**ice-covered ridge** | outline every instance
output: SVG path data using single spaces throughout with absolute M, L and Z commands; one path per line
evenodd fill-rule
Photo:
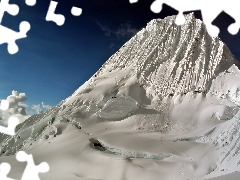
M 227 47 L 218 37 L 214 38 L 208 35 L 205 25 L 199 20 L 195 18 L 193 14 L 186 15 L 186 23 L 182 26 L 175 25 L 175 16 L 168 17 L 164 19 L 157 19 L 153 20 L 135 36 L 119 49 L 119 51 L 112 56 L 109 59 L 95 75 L 100 75 L 115 69 L 123 69 L 127 67 L 133 67 L 133 69 L 142 82 L 150 84 L 154 87 L 154 91 L 163 96 L 174 93 L 184 93 L 193 90 L 199 90 L 203 91 L 209 88 L 213 79 L 225 68 L 226 71 L 233 63 L 237 62 Z

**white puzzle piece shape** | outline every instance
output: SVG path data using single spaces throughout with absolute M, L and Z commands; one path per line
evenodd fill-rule
M 17 117 L 11 116 L 8 120 L 8 127 L 6 127 L 0 126 L 0 132 L 8 135 L 13 135 L 11 136 L 15 135 L 15 129 L 16 127 L 19 123 L 19 119 Z M 5 111 L 9 108 L 9 102 L 6 100 L 1 100 L 1 103 L 0 110 Z
M 26 33 L 30 30 L 30 24 L 28 22 L 24 21 L 22 22 L 21 23 L 19 28 L 20 30 L 20 32 L 16 32 L 8 28 L 1 25 L 0 26 L 0 44 L 7 43 L 8 43 L 8 51 L 10 54 L 14 54 L 18 52 L 18 47 L 15 42 L 17 39 L 21 39 L 27 37 Z
M 201 10 L 202 14 L 203 21 L 205 24 L 207 28 L 209 35 L 213 36 L 214 37 L 218 36 L 219 32 L 219 28 L 213 25 L 212 24 L 212 23 L 217 16 L 223 11 L 225 12 L 233 18 L 234 18 L 236 22 L 230 25 L 228 28 L 229 33 L 234 35 L 237 34 L 240 28 L 240 1 L 236 0 L 228 0 L 230 1 L 222 0 L 214 0 L 210 1 L 204 0 L 198 1 L 200 0 L 155 0 L 152 4 L 150 8 L 154 13 L 158 13 L 162 11 L 162 6 L 164 3 L 173 8 L 179 11 L 179 14 L 177 15 L 175 23 L 178 25 L 183 25 L 185 21 L 185 17 L 183 16 L 183 12 L 186 11 L 190 11 Z M 134 3 L 138 2 L 138 0 L 129 0 L 130 3 Z
M 26 4 L 29 6 L 34 6 L 36 4 L 36 0 L 25 0 Z
M 82 13 L 82 9 L 77 7 L 75 7 L 73 6 L 71 10 L 71 14 L 74 16 L 80 16 Z
M 135 3 L 139 1 L 137 0 L 130 0 L 131 5 L 133 3 Z
M 12 135 L 15 135 L 15 129 L 16 127 L 19 123 L 19 119 L 17 117 L 11 116 L 8 120 L 8 126 L 6 127 L 0 126 L 0 132 L 4 134 L 10 135 L 14 136 Z
M 29 23 L 24 21 L 20 23 L 19 30 L 21 31 L 17 32 L 16 32 L 6 27 L 1 25 L 2 19 L 4 15 L 5 12 L 7 12 L 11 15 L 14 16 L 18 14 L 19 12 L 19 8 L 17 5 L 13 4 L 9 4 L 9 0 L 1 0 L 0 5 L 0 44 L 7 43 L 8 45 L 8 52 L 11 54 L 16 54 L 14 53 L 18 52 L 18 47 L 15 42 L 16 40 L 21 39 L 27 37 L 27 33 L 30 29 L 30 25 Z M 31 0 L 26 0 L 29 1 Z
M 8 178 L 7 176 L 10 171 L 11 168 L 10 164 L 6 163 L 1 163 L 0 166 L 0 180 L 14 180 L 16 179 Z
M 65 17 L 63 15 L 59 14 L 55 14 L 55 10 L 57 6 L 58 2 L 54 1 L 51 1 L 49 7 L 46 17 L 46 21 L 52 21 L 54 22 L 59 26 L 63 25 L 65 21 Z
M 9 4 L 9 0 L 1 0 L 0 5 L 0 23 L 2 22 L 2 18 L 3 18 L 5 12 L 8 12 L 10 15 L 15 16 L 19 13 L 19 7 L 17 5 L 13 4 Z
M 16 155 L 16 159 L 21 162 L 27 161 L 27 165 L 25 169 L 22 177 L 21 180 L 40 180 L 38 174 L 39 173 L 45 173 L 49 171 L 49 165 L 45 162 L 43 162 L 36 166 L 34 162 L 33 157 L 31 154 L 29 156 L 26 152 L 22 151 L 19 151 Z

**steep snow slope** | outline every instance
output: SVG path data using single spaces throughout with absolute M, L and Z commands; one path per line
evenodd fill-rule
M 124 45 L 83 85 L 70 96 L 51 109 L 42 114 L 33 116 L 17 126 L 17 135 L 11 137 L 4 135 L 0 135 L 1 155 L 0 162 L 9 162 L 12 166 L 10 177 L 19 179 L 25 166 L 15 160 L 14 154 L 19 150 L 24 150 L 34 155 L 36 164 L 46 160 L 50 166 L 50 172 L 40 175 L 41 179 L 109 179 L 180 179 L 207 179 L 237 175 L 237 173 L 228 175 L 232 172 L 240 171 L 240 135 L 238 131 L 240 116 L 240 77 L 239 64 L 227 47 L 219 38 L 213 38 L 208 35 L 205 26 L 201 21 L 194 18 L 193 14 L 188 14 L 186 23 L 183 27 L 174 25 L 175 16 L 153 20 Z

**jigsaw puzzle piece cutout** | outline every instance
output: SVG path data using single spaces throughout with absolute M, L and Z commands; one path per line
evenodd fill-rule
M 9 4 L 7 11 L 10 15 L 15 16 L 19 13 L 19 7 L 17 5 L 11 4 L 10 6 Z
M 224 11 L 228 14 L 233 18 L 234 18 L 236 22 L 232 24 L 228 27 L 228 31 L 233 35 L 237 34 L 240 28 L 240 8 L 239 10 L 240 5 L 240 1 L 232 0 L 227 1 L 223 0 L 214 1 L 200 0 L 202 1 L 194 0 L 166 0 L 168 1 L 162 0 L 155 0 L 152 4 L 150 8 L 154 13 L 158 13 L 161 12 L 163 3 L 165 3 L 169 6 L 179 11 L 179 14 L 177 15 L 175 23 L 178 25 L 183 25 L 185 22 L 185 18 L 183 14 L 184 11 L 190 11 L 201 10 L 203 19 L 203 21 L 205 24 L 209 34 L 213 37 L 219 36 L 218 35 L 220 31 L 218 27 L 212 24 L 212 23 L 217 16 L 223 11 Z M 130 0 L 130 3 L 138 2 L 136 0 Z
M 75 7 L 73 6 L 71 10 L 71 14 L 75 16 L 80 16 L 82 13 L 82 9 L 77 7 Z
M 231 11 L 227 11 L 225 12 L 231 16 L 231 17 L 235 17 L 234 20 L 235 18 L 235 23 L 231 23 L 233 24 L 229 25 L 228 30 L 229 33 L 233 35 L 235 35 L 239 32 L 240 26 L 240 7 L 239 9 L 239 13 L 233 10 Z M 240 6 L 240 5 L 238 6 L 239 8 Z
M 212 24 L 212 22 L 218 15 L 219 14 L 221 13 L 221 9 L 215 9 L 213 8 L 211 12 L 210 9 L 203 9 L 201 10 L 202 14 L 203 21 L 206 26 L 208 33 L 210 36 L 214 37 L 218 36 L 218 35 L 220 31 L 218 27 Z
M 132 3 L 135 3 L 139 1 L 137 0 L 131 0 L 129 1 L 132 5 Z
M 15 129 L 16 127 L 19 123 L 19 119 L 17 117 L 11 116 L 8 120 L 8 127 L 6 127 L 0 126 L 0 132 L 5 134 L 12 135 L 12 136 L 15 135 Z
M 0 110 L 5 111 L 9 108 L 9 102 L 6 100 L 1 100 Z
M 24 21 L 20 23 L 20 28 L 19 26 L 20 31 L 18 32 L 16 32 L 4 26 L 0 25 L 0 44 L 7 43 L 8 43 L 8 52 L 11 54 L 16 54 L 14 53 L 18 52 L 18 47 L 15 42 L 16 40 L 21 39 L 26 37 L 26 33 L 30 30 L 30 24 L 27 22 Z M 18 14 L 19 12 L 19 7 L 15 4 L 9 4 L 9 0 L 2 0 L 0 4 L 0 24 L 2 21 L 2 19 L 5 12 L 8 12 L 9 14 L 14 16 Z M 34 4 L 32 2 L 37 0 L 26 0 L 26 3 L 30 4 Z
M 27 37 L 27 33 L 30 29 L 30 24 L 28 22 L 24 21 L 20 23 L 19 30 L 21 31 L 17 32 L 16 32 L 8 28 L 1 25 L 0 26 L 0 44 L 7 43 L 8 43 L 8 52 L 11 54 L 16 54 L 14 53 L 18 52 L 18 46 L 17 46 L 15 41 L 19 39 L 21 39 Z
M 169 0 L 167 3 L 169 6 L 179 11 L 179 13 L 176 18 L 175 23 L 178 25 L 183 25 L 185 22 L 185 18 L 183 14 L 183 10 L 178 8 L 180 7 L 182 2 L 180 1 Z M 164 0 L 155 0 L 152 4 L 150 8 L 154 13 L 160 13 L 162 9 L 162 5 L 165 3 Z
M 236 35 L 238 32 L 240 28 L 240 1 L 230 0 L 226 2 L 224 1 L 223 0 L 224 6 L 224 11 L 233 18 L 234 18 L 235 22 L 236 23 L 231 24 L 228 28 L 229 33 L 233 35 Z
M 197 2 L 199 1 L 189 0 L 168 0 L 167 2 L 166 0 L 166 4 L 171 7 L 179 11 L 178 15 L 177 15 L 175 23 L 178 25 L 183 25 L 185 22 L 185 18 L 183 14 L 184 11 L 191 11 L 200 10 L 201 8 L 201 3 Z M 155 0 L 151 5 L 150 9 L 155 13 L 160 13 L 162 9 L 162 5 L 165 3 L 165 0 Z
M 237 23 L 234 23 L 230 25 L 229 24 L 228 31 L 229 33 L 233 35 L 236 35 L 239 31 L 240 27 L 240 23 L 239 22 L 235 22 Z
M 16 179 L 8 178 L 7 176 L 10 171 L 11 168 L 10 164 L 6 163 L 1 163 L 0 166 L 0 180 L 14 180 Z
M 25 3 L 29 6 L 34 6 L 36 4 L 36 0 L 25 0 Z
M 9 118 L 8 121 L 8 127 L 6 127 L 0 126 L 0 132 L 6 134 L 11 135 L 15 135 L 15 129 L 16 127 L 19 123 L 19 119 L 16 117 L 13 116 Z M 6 100 L 1 100 L 1 104 L 0 109 L 4 111 L 6 111 L 9 107 L 9 102 Z
M 164 2 L 163 0 L 156 0 L 151 4 L 150 8 L 152 12 L 156 13 L 160 13 L 162 9 L 162 6 Z
M 14 16 L 18 14 L 19 12 L 19 7 L 15 4 L 9 4 L 9 0 L 3 0 L 1 1 L 0 12 L 0 23 L 2 20 L 3 16 L 5 12 L 7 12 L 11 15 Z
M 45 173 L 49 171 L 49 165 L 45 162 L 43 162 L 36 166 L 34 162 L 32 154 L 28 155 L 27 153 L 23 151 L 19 151 L 16 155 L 16 159 L 21 162 L 27 161 L 27 165 L 25 169 L 22 177 L 21 180 L 30 180 L 28 179 L 35 180 L 40 180 L 38 174 L 39 173 Z
M 51 0 L 49 7 L 46 17 L 46 21 L 52 21 L 54 22 L 59 26 L 63 25 L 65 21 L 65 17 L 63 15 L 59 14 L 55 14 L 55 10 L 57 6 L 58 2 L 52 1 Z

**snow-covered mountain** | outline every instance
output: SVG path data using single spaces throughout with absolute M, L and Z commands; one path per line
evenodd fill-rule
M 14 154 L 20 150 L 32 153 L 36 164 L 46 160 L 49 164 L 50 172 L 40 175 L 41 180 L 58 179 L 58 180 L 93 179 L 125 180 L 130 179 L 156 180 L 163 179 L 214 179 L 238 177 L 240 173 L 240 134 L 238 130 L 240 125 L 240 65 L 228 48 L 218 37 L 214 38 L 208 35 L 206 28 L 200 20 L 196 19 L 193 14 L 187 14 L 185 26 L 175 26 L 175 16 L 153 20 L 125 44 L 113 55 L 107 61 L 92 77 L 69 97 L 61 102 L 56 106 L 41 114 L 32 116 L 17 126 L 15 136 L 0 135 L 1 153 L 0 162 L 9 162 L 13 168 L 8 177 L 19 179 L 25 167 L 21 162 L 16 161 Z

